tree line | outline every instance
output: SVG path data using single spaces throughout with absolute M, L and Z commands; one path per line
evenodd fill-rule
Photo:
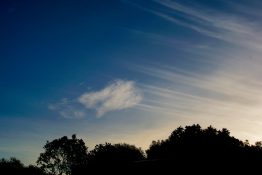
M 20 161 L 15 158 L 5 159 L 0 160 L 0 172 L 8 172 L 8 174 L 31 175 L 83 175 L 92 172 L 100 172 L 117 173 L 121 174 L 130 173 L 136 174 L 143 171 L 148 172 L 174 172 L 178 171 L 189 172 L 206 172 L 210 169 L 217 172 L 225 173 L 224 171 L 229 169 L 234 170 L 244 170 L 249 172 L 258 169 L 262 164 L 262 142 L 257 142 L 253 145 L 249 144 L 248 141 L 242 141 L 230 135 L 230 131 L 224 128 L 219 130 L 211 126 L 203 129 L 197 124 L 189 126 L 179 127 L 174 130 L 168 138 L 163 140 L 152 141 L 148 149 L 144 151 L 136 146 L 124 143 L 115 144 L 107 143 L 96 145 L 94 149 L 89 151 L 82 139 L 77 138 L 75 134 L 70 138 L 66 136 L 46 142 L 44 146 L 44 152 L 40 154 L 39 158 L 36 162 L 37 166 L 24 166 Z

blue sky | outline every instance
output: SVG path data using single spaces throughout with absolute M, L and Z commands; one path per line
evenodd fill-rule
M 132 0 L 97 1 L 93 0 L 87 1 L 60 0 L 54 1 L 19 1 L 11 0 L 1 2 L 0 9 L 0 116 L 0 157 L 15 156 L 27 164 L 35 162 L 46 141 L 66 135 L 76 134 L 85 140 L 87 146 L 91 149 L 95 144 L 107 142 L 126 142 L 146 149 L 153 140 L 166 138 L 175 127 L 199 123 L 204 127 L 210 125 L 220 128 L 227 127 L 235 137 L 242 139 L 247 139 L 251 142 L 262 140 L 262 123 L 261 60 L 262 44 L 261 33 L 262 25 L 261 2 L 257 0 L 248 1 L 240 0 L 189 1 L 177 0 L 150 0 L 146 1 Z

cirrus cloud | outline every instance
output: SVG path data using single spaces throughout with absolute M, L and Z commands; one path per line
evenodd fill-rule
M 134 81 L 130 81 L 116 80 L 103 89 L 98 91 L 83 93 L 78 99 L 78 101 L 88 109 L 95 109 L 97 114 L 97 117 L 100 117 L 106 113 L 112 111 L 124 109 L 132 107 L 141 102 L 142 98 L 142 94 L 136 86 Z

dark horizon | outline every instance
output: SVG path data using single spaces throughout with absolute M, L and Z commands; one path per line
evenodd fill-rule
M 219 130 L 211 126 L 204 128 L 197 124 L 194 125 L 176 128 L 166 139 L 162 140 L 153 141 L 147 150 L 143 150 L 135 146 L 123 142 L 116 144 L 107 143 L 101 144 L 97 144 L 94 149 L 89 150 L 82 139 L 77 137 L 74 133 L 71 137 L 65 136 L 46 142 L 36 162 L 37 166 L 30 165 L 25 167 L 17 158 L 3 159 L 0 160 L 0 172 L 3 172 L 16 175 L 58 175 L 62 174 L 69 175 L 83 175 L 91 172 L 102 173 L 112 173 L 116 174 L 126 172 L 133 174 L 140 173 L 169 173 L 173 171 L 179 172 L 204 173 L 210 173 L 210 170 L 222 173 L 231 172 L 258 172 L 262 159 L 262 142 L 260 141 L 252 145 L 247 141 L 242 141 L 230 135 L 230 131 L 225 128 Z M 185 167 L 191 167 L 186 170 Z

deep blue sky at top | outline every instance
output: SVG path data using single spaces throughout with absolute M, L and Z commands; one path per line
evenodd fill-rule
M 107 79 L 113 77 L 122 78 L 126 78 L 126 69 L 122 64 L 127 61 L 142 63 L 155 61 L 162 62 L 183 64 L 183 59 L 178 59 L 170 58 L 170 48 L 166 47 L 160 47 L 158 51 L 152 52 L 152 44 L 147 42 L 143 37 L 136 36 L 129 31 L 134 30 L 161 34 L 162 32 L 167 36 L 177 37 L 182 39 L 189 37 L 192 42 L 197 42 L 198 36 L 191 32 L 180 26 L 171 28 L 169 23 L 156 16 L 142 10 L 131 3 L 126 3 L 119 1 L 78 1 L 65 0 L 61 1 L 3 1 L 1 7 L 1 18 L 0 22 L 1 28 L 1 60 L 0 69 L 1 73 L 0 90 L 2 98 L 0 106 L 2 106 L 1 115 L 11 116 L 19 114 L 27 115 L 35 109 L 40 110 L 36 105 L 47 98 L 62 95 L 64 88 L 70 90 L 71 87 L 84 81 L 88 81 L 93 84 L 100 84 L 102 79 Z M 145 6 L 157 6 L 152 2 L 144 1 Z M 178 47 L 174 57 L 178 57 L 180 52 Z M 212 5 L 220 3 L 214 1 Z

